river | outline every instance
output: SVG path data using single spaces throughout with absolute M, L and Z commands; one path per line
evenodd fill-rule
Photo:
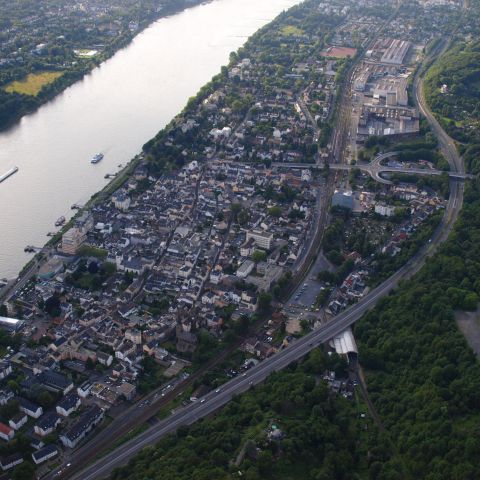
M 0 135 L 0 175 L 14 166 L 20 167 L 18 172 L 0 184 L 0 277 L 14 278 L 30 257 L 23 250 L 26 245 L 43 246 L 47 240 L 46 233 L 55 230 L 54 221 L 63 215 L 68 219 L 73 213 L 69 207 L 75 203 L 84 203 L 106 184 L 105 174 L 118 171 L 118 165 L 127 163 L 140 150 L 141 146 L 169 122 L 184 106 L 189 98 L 228 62 L 229 53 L 239 48 L 251 34 L 274 18 L 282 11 L 296 4 L 300 0 L 216 0 L 159 20 L 139 34 L 130 44 L 36 112 L 23 118 L 16 126 Z M 103 152 L 106 157 L 99 163 L 93 166 L 89 161 L 96 152 Z

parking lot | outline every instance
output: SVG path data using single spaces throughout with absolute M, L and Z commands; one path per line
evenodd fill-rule
M 288 307 L 292 307 L 296 310 L 311 310 L 314 306 L 317 296 L 323 286 L 315 279 L 320 271 L 327 270 L 332 271 L 333 267 L 323 255 L 324 254 L 319 254 L 318 258 L 310 271 L 303 284 L 299 286 L 290 299 L 288 303 Z

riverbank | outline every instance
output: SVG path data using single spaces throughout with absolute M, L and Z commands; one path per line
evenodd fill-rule
M 0 88 L 0 132 L 6 131 L 16 126 L 23 117 L 36 111 L 43 105 L 51 101 L 68 88 L 83 78 L 112 57 L 120 50 L 126 47 L 141 33 L 147 28 L 159 20 L 179 13 L 189 8 L 209 2 L 211 0 L 189 0 L 167 4 L 154 16 L 149 16 L 139 23 L 135 30 L 127 28 L 99 53 L 86 61 L 80 61 L 66 70 L 55 80 L 47 84 L 35 95 L 17 93 L 13 91 L 7 92 L 5 88 L 7 84 L 3 84 Z M 24 69 L 26 76 L 38 72 L 38 68 L 32 70 Z M 52 72 L 58 71 L 53 64 L 50 68 Z M 126 18 L 131 22 L 136 18 Z
M 0 134 L 0 171 L 6 171 L 18 165 L 19 173 L 0 185 L 0 202 L 8 207 L 3 210 L 1 220 L 0 277 L 14 278 L 32 256 L 23 251 L 26 245 L 41 247 L 49 239 L 44 236 L 53 228 L 55 220 L 61 216 L 70 219 L 74 212 L 69 209 L 72 204 L 85 205 L 88 200 L 107 185 L 105 175 L 116 174 L 116 183 L 123 167 L 139 153 L 144 145 L 169 123 L 185 106 L 189 98 L 193 96 L 228 63 L 230 52 L 235 51 L 256 31 L 284 10 L 295 4 L 297 0 L 266 0 L 259 5 L 252 0 L 216 0 L 159 20 L 134 38 L 130 44 L 78 82 L 30 115 L 26 115 L 15 127 Z M 91 165 L 90 160 L 98 151 L 104 153 L 104 158 L 98 165 Z

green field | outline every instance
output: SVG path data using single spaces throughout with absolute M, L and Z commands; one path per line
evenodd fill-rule
M 53 82 L 57 79 L 62 76 L 64 72 L 60 71 L 47 71 L 43 72 L 35 73 L 30 74 L 22 80 L 12 82 L 3 89 L 8 93 L 18 93 L 26 95 L 35 96 L 41 91 L 43 87 Z
M 295 26 L 291 25 L 287 25 L 283 27 L 282 26 L 281 33 L 285 36 L 303 35 L 304 31 L 301 29 Z

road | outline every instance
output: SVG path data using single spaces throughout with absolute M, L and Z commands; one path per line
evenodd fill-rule
M 91 480 L 104 478 L 115 468 L 123 465 L 146 446 L 152 445 L 167 434 L 175 431 L 179 426 L 191 424 L 209 415 L 230 401 L 233 396 L 237 395 L 262 382 L 273 372 L 280 370 L 306 355 L 309 351 L 339 334 L 354 323 L 394 289 L 401 281 L 411 277 L 422 267 L 425 261 L 449 235 L 461 209 L 464 187 L 463 182 L 450 178 L 450 195 L 445 214 L 429 243 L 422 247 L 400 270 L 356 304 L 317 329 L 253 368 L 245 375 L 236 378 L 223 385 L 219 392 L 211 393 L 198 402 L 192 403 L 138 436 L 132 439 L 78 473 L 69 477 L 75 480 Z M 445 157 L 450 162 L 451 172 L 464 173 L 463 163 L 451 138 L 445 133 L 426 106 L 421 79 L 416 77 L 414 84 L 414 96 L 420 110 L 425 116 L 438 139 L 440 148 Z
M 348 164 L 329 164 L 330 170 L 347 171 L 357 169 L 369 174 L 375 180 L 380 183 L 389 184 L 394 183 L 386 178 L 381 177 L 381 173 L 400 173 L 407 174 L 430 175 L 438 176 L 445 174 L 452 178 L 461 180 L 469 178 L 473 178 L 473 176 L 456 170 L 450 171 L 446 171 L 429 168 L 411 168 L 400 166 L 386 166 L 381 164 L 380 161 L 389 157 L 398 155 L 398 152 L 393 151 L 379 155 L 373 159 L 371 163 L 350 165 Z M 302 163 L 273 163 L 271 166 L 294 169 L 301 169 L 316 168 L 321 169 L 322 165 Z

